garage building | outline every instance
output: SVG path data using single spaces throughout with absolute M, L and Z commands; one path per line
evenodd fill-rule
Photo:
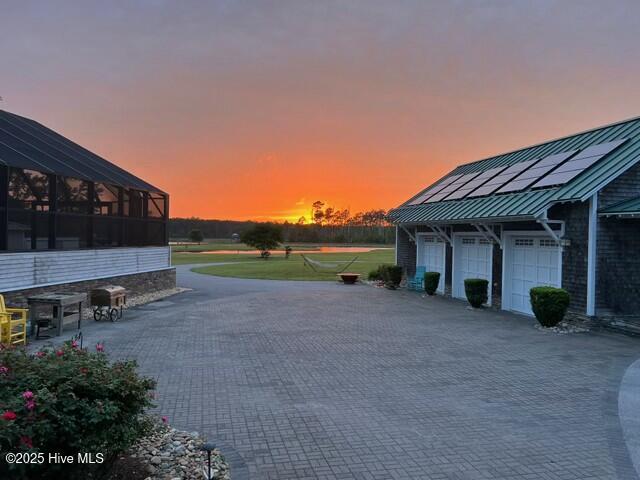
M 464 278 L 489 279 L 491 306 L 532 316 L 529 294 L 530 287 L 545 285 L 565 288 L 571 295 L 570 311 L 573 315 L 631 331 L 640 331 L 640 118 L 635 118 L 466 164 L 461 165 L 390 212 L 389 216 L 396 226 L 396 260 L 408 277 L 415 275 L 416 265 L 441 273 L 439 293 L 464 300 Z

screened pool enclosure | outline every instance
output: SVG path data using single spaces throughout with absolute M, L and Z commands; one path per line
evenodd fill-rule
M 5 111 L 0 110 L 0 225 L 0 250 L 7 252 L 50 250 L 95 249 L 115 247 L 167 246 L 168 194 L 34 121 Z

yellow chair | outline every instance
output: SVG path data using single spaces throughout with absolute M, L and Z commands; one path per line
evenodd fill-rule
M 7 345 L 26 345 L 26 329 L 28 313 L 28 309 L 16 308 L 7 308 L 5 304 L 4 297 L 0 293 L 0 343 Z

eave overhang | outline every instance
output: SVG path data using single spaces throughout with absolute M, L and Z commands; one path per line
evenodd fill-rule
M 389 212 L 388 219 L 395 224 L 411 225 L 434 224 L 447 224 L 494 223 L 517 221 L 528 221 L 535 220 L 545 213 L 549 206 L 554 202 L 550 201 L 557 192 L 557 188 L 502 195 L 496 195 L 464 200 L 437 202 L 411 206 L 400 207 Z
M 640 218 L 640 197 L 629 199 L 615 204 L 600 210 L 597 214 L 602 217 L 635 218 Z

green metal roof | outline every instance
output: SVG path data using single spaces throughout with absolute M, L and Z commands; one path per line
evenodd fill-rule
M 607 216 L 625 216 L 640 215 L 640 197 L 632 199 L 617 203 L 606 208 L 600 210 L 599 214 Z
M 546 208 L 557 202 L 576 201 L 584 201 L 634 165 L 640 160 L 640 117 L 587 131 L 459 166 L 443 178 L 453 175 L 477 172 L 500 166 L 506 166 L 571 150 L 586 148 L 590 146 L 625 138 L 629 140 L 565 185 L 548 189 L 527 190 L 513 194 L 494 194 L 490 196 L 413 205 L 407 204 L 431 186 L 426 188 L 403 204 L 389 213 L 389 218 L 396 223 L 429 222 L 462 222 L 463 220 L 498 219 L 504 220 L 516 217 L 534 217 L 544 212 Z
M 467 221 L 498 220 L 513 220 L 533 217 L 543 210 L 553 195 L 557 193 L 557 189 L 546 189 L 542 190 L 520 192 L 511 194 L 483 197 L 464 200 L 438 202 L 403 208 L 395 209 L 389 215 L 395 223 L 462 223 Z

